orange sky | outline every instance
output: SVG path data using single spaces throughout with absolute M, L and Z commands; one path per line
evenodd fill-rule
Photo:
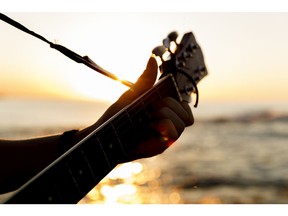
M 143 70 L 153 48 L 161 44 L 163 38 L 172 30 L 177 30 L 180 35 L 189 31 L 193 31 L 204 52 L 209 74 L 199 85 L 201 100 L 208 101 L 288 101 L 288 88 L 286 82 L 288 75 L 287 71 L 288 67 L 287 55 L 288 45 L 288 29 L 283 27 L 288 24 L 288 13 L 164 13 L 86 13 L 4 13 L 34 31 L 42 35 L 51 41 L 55 41 L 82 55 L 87 55 L 104 68 L 123 78 L 134 82 Z M 15 96 L 59 97 L 114 100 L 127 88 L 95 72 L 83 65 L 79 65 L 56 51 L 49 48 L 49 45 L 0 21 L 1 49 L 0 62 L 1 68 L 0 95 Z

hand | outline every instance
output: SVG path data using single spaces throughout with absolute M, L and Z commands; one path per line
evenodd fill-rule
M 129 158 L 124 162 L 131 161 L 136 159 L 154 156 L 163 152 L 180 137 L 186 126 L 191 126 L 194 122 L 193 114 L 189 106 L 186 102 L 179 102 L 173 98 L 167 97 L 152 105 L 153 110 L 151 114 L 151 121 L 149 126 L 154 130 L 154 133 L 147 137 L 147 140 L 137 145 L 133 152 L 130 152 Z M 156 60 L 151 57 L 148 62 L 146 69 L 135 84 L 133 90 L 129 89 L 111 106 L 107 110 L 97 123 L 99 126 L 127 105 L 134 101 L 136 99 L 142 94 L 153 86 L 156 80 L 158 67 Z

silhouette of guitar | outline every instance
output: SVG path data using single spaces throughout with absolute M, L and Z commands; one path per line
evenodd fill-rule
M 44 204 L 49 203 L 77 203 L 114 168 L 123 157 L 133 148 L 133 144 L 138 143 L 145 137 L 145 133 L 147 118 L 147 113 L 151 104 L 163 97 L 169 96 L 179 100 L 191 101 L 191 93 L 194 92 L 197 96 L 195 106 L 198 102 L 198 95 L 197 84 L 207 73 L 202 52 L 200 47 L 196 41 L 194 35 L 190 32 L 185 34 L 179 44 L 176 41 L 178 34 L 172 31 L 163 41 L 163 45 L 155 48 L 152 53 L 161 58 L 162 62 L 160 67 L 161 75 L 159 81 L 149 90 L 129 105 L 123 109 L 93 132 L 69 150 L 25 184 L 16 191 L 5 203 L 10 203 L 35 204 L 40 203 Z M 162 58 L 164 53 L 169 55 L 166 61 Z

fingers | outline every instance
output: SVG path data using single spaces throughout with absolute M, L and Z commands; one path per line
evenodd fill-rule
M 156 80 L 157 76 L 158 69 L 158 65 L 156 59 L 152 57 L 151 56 L 147 64 L 146 68 L 143 73 L 138 79 L 134 86 L 133 91 L 139 93 L 137 94 L 142 94 L 153 86 Z
M 169 147 L 172 143 L 180 137 L 186 126 L 191 126 L 194 122 L 194 118 L 191 110 L 189 106 L 186 102 L 179 102 L 173 98 L 167 97 L 158 102 L 153 104 L 153 108 L 154 110 L 151 115 L 152 122 L 150 126 L 155 130 L 160 133 L 161 137 L 160 138 L 167 142 Z
M 188 103 L 184 102 L 180 102 L 180 103 L 176 100 L 170 97 L 167 97 L 153 104 L 153 109 L 155 110 L 159 110 L 164 107 L 166 107 L 170 109 L 173 112 L 184 122 L 185 126 L 189 126 L 193 124 L 194 122 L 194 118 L 190 107 Z
M 153 113 L 154 118 L 157 118 L 158 120 L 151 123 L 151 127 L 160 133 L 164 138 L 168 140 L 173 139 L 171 140 L 176 140 L 184 130 L 185 128 L 185 124 L 183 120 L 174 112 L 170 109 L 166 107 L 164 107 L 159 110 Z
M 140 144 L 130 157 L 129 160 L 137 159 L 141 158 L 145 158 L 155 156 L 164 152 L 174 141 L 170 140 L 166 140 L 166 138 L 164 137 L 157 137 L 155 136 L 141 143 Z
M 137 146 L 129 156 L 129 158 L 125 161 L 130 161 L 135 159 L 151 157 L 162 153 L 178 139 L 184 130 L 186 126 L 193 124 L 194 120 L 192 112 L 188 104 L 184 102 L 179 102 L 172 98 L 167 97 L 153 104 L 150 116 L 150 122 L 149 126 L 151 130 L 147 130 L 147 137 L 140 143 Z
M 191 109 L 188 103 L 183 101 L 181 102 L 180 103 L 182 107 L 186 112 L 186 117 L 184 121 L 185 121 L 185 125 L 188 126 L 190 126 L 194 124 L 194 117 Z

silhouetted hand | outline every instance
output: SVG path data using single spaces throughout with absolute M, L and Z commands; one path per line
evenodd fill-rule
M 185 102 L 179 102 L 171 97 L 166 97 L 152 105 L 153 109 L 151 113 L 151 118 L 150 127 L 155 131 L 143 142 L 138 144 L 134 151 L 130 152 L 129 158 L 124 162 L 130 161 L 141 158 L 151 157 L 163 152 L 180 137 L 186 126 L 191 126 L 194 122 L 194 118 L 189 105 Z M 112 105 L 108 109 L 104 114 L 97 122 L 96 124 L 100 125 L 106 121 L 112 116 L 139 97 L 142 94 L 153 86 L 156 80 L 158 67 L 156 60 L 151 57 L 148 62 L 146 69 L 136 82 L 133 90 L 128 90 Z

